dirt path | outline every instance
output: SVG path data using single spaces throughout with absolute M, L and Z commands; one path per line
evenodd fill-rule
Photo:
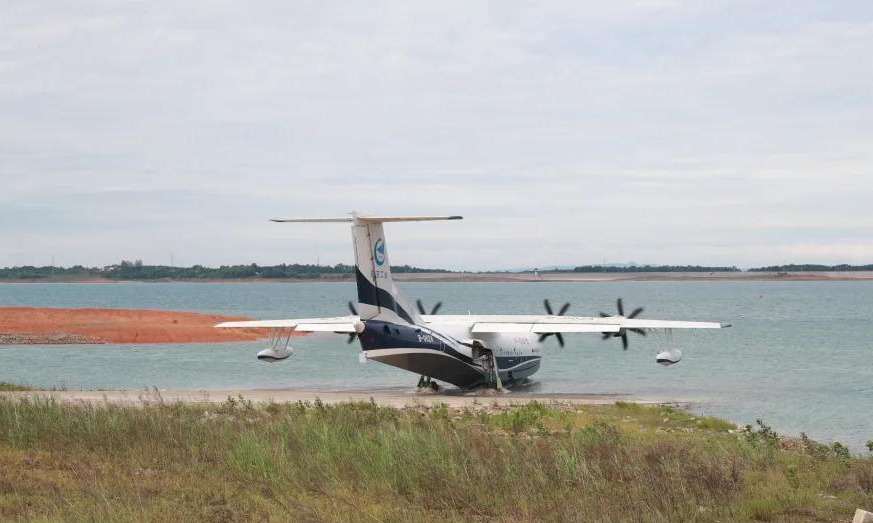
M 535 401 L 568 405 L 579 404 L 611 404 L 617 401 L 626 401 L 638 403 L 664 403 L 668 401 L 643 399 L 625 395 L 607 394 L 543 393 L 480 391 L 476 393 L 463 393 L 457 392 L 437 393 L 396 390 L 354 390 L 344 391 L 293 389 L 213 389 L 209 390 L 144 390 L 74 391 L 70 390 L 52 391 L 1 392 L 0 397 L 19 398 L 48 397 L 65 402 L 107 403 L 120 404 L 145 404 L 158 402 L 211 403 L 225 402 L 229 397 L 236 399 L 242 398 L 253 403 L 280 402 L 314 402 L 318 400 L 326 404 L 354 401 L 374 402 L 382 406 L 400 407 L 422 405 L 445 404 L 452 408 L 498 405 L 505 406 Z

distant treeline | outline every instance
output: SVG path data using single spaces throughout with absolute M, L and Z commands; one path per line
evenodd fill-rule
M 239 279 L 317 279 L 327 277 L 334 278 L 354 275 L 354 266 L 345 264 L 327 265 L 305 264 L 284 264 L 269 266 L 261 266 L 256 264 L 220 266 L 216 268 L 199 265 L 188 267 L 176 267 L 160 265 L 145 265 L 140 260 L 124 262 L 104 267 L 87 267 L 76 265 L 71 267 L 27 266 L 0 268 L 0 280 L 38 280 L 42 279 L 75 280 L 98 278 L 113 280 L 206 280 Z M 673 272 L 744 272 L 737 267 L 685 265 L 660 265 L 614 266 L 586 265 L 568 269 L 553 269 L 538 271 L 542 273 L 602 273 Z M 873 265 L 847 265 L 790 264 L 746 269 L 750 272 L 818 272 L 873 271 Z M 391 266 L 394 273 L 447 273 L 454 272 L 444 269 L 419 268 L 407 265 Z
M 271 266 L 260 266 L 256 264 L 222 266 L 215 268 L 196 265 L 189 267 L 177 267 L 158 265 L 144 265 L 140 259 L 132 262 L 126 260 L 121 263 L 100 268 L 77 265 L 72 267 L 28 266 L 0 268 L 0 279 L 50 279 L 55 278 L 72 279 L 103 278 L 113 280 L 159 280 L 163 279 L 178 280 L 219 279 L 317 279 L 323 276 L 354 275 L 354 266 L 342 264 L 332 265 L 296 264 L 283 264 Z M 392 266 L 392 271 L 396 273 L 440 272 L 444 273 L 451 272 L 444 269 L 426 269 L 404 265 Z
M 727 267 L 690 265 L 684 266 L 662 265 L 614 266 L 586 265 L 573 268 L 572 270 L 545 270 L 539 272 L 568 272 L 591 273 L 601 272 L 612 273 L 657 272 L 745 272 L 736 266 Z M 804 264 L 789 264 L 785 265 L 760 267 L 745 269 L 746 272 L 827 272 L 850 271 L 873 271 L 873 264 L 867 265 L 850 265 L 846 264 L 834 265 Z
M 570 272 L 589 273 L 601 272 L 614 273 L 655 272 L 741 272 L 741 269 L 734 266 L 730 267 L 687 265 L 683 266 L 665 265 L 613 266 L 586 265 L 576 267 Z
M 857 271 L 873 271 L 873 264 L 863 265 L 850 265 L 846 264 L 834 265 L 802 264 L 791 264 L 787 265 L 771 266 L 747 269 L 754 272 L 832 272 Z

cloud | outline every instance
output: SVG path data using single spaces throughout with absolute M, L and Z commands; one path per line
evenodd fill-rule
M 394 262 L 473 269 L 631 259 L 643 262 L 757 265 L 790 261 L 833 263 L 873 259 L 873 244 L 867 245 L 873 214 L 863 196 L 872 191 L 873 70 L 866 66 L 873 34 L 873 9 L 854 1 L 824 4 L 649 1 L 622 3 L 390 3 L 323 5 L 268 2 L 254 6 L 237 2 L 117 3 L 94 0 L 80 5 L 27 3 L 0 10 L 0 264 L 45 263 L 46 254 L 63 249 L 66 263 L 105 264 L 129 257 L 162 262 L 170 250 L 187 263 L 272 263 L 314 256 L 331 263 L 351 261 L 347 233 L 332 228 L 280 227 L 264 221 L 273 216 L 342 214 L 351 210 L 391 213 L 460 213 L 468 217 L 462 224 L 395 225 L 389 229 Z

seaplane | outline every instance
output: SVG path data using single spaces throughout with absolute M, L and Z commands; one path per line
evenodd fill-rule
M 624 351 L 629 347 L 628 333 L 643 335 L 654 330 L 672 333 L 672 329 L 720 329 L 731 325 L 723 323 L 640 319 L 643 308 L 636 308 L 626 315 L 621 298 L 617 300 L 617 314 L 600 313 L 599 317 L 566 315 L 571 304 L 566 303 L 555 311 L 548 300 L 543 301 L 546 314 L 513 315 L 493 314 L 439 315 L 439 302 L 428 313 L 420 300 L 414 308 L 397 288 L 393 280 L 383 224 L 394 222 L 416 222 L 442 220 L 461 220 L 462 216 L 370 216 L 353 212 L 347 217 L 328 218 L 272 219 L 278 223 L 351 223 L 358 300 L 347 304 L 352 315 L 334 317 L 227 322 L 216 324 L 217 328 L 239 328 L 270 329 L 270 346 L 256 354 L 259 360 L 270 362 L 286 360 L 294 352 L 289 343 L 293 332 L 327 332 L 347 335 L 347 343 L 360 342 L 362 361 L 376 361 L 418 374 L 418 386 L 436 388 L 443 382 L 464 389 L 483 387 L 502 389 L 521 382 L 539 371 L 545 341 L 552 336 L 562 348 L 565 334 L 600 334 L 603 340 L 618 338 Z M 664 366 L 680 362 L 682 351 L 671 346 L 656 356 L 656 361 Z

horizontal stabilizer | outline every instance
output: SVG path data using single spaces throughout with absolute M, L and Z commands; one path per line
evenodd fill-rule
M 464 218 L 461 216 L 453 215 L 455 216 L 358 216 L 357 218 L 361 221 L 371 223 L 394 222 L 417 221 L 428 221 L 451 220 L 459 220 Z
M 420 221 L 461 220 L 463 216 L 363 216 L 354 214 L 349 217 L 323 218 L 303 218 L 281 219 L 271 219 L 271 221 L 279 223 L 322 223 L 353 222 L 357 220 L 358 222 L 369 223 L 400 222 Z
M 321 223 L 344 222 L 352 222 L 354 218 L 348 217 L 341 217 L 339 218 L 311 218 L 289 219 L 272 219 L 269 221 L 280 223 Z

